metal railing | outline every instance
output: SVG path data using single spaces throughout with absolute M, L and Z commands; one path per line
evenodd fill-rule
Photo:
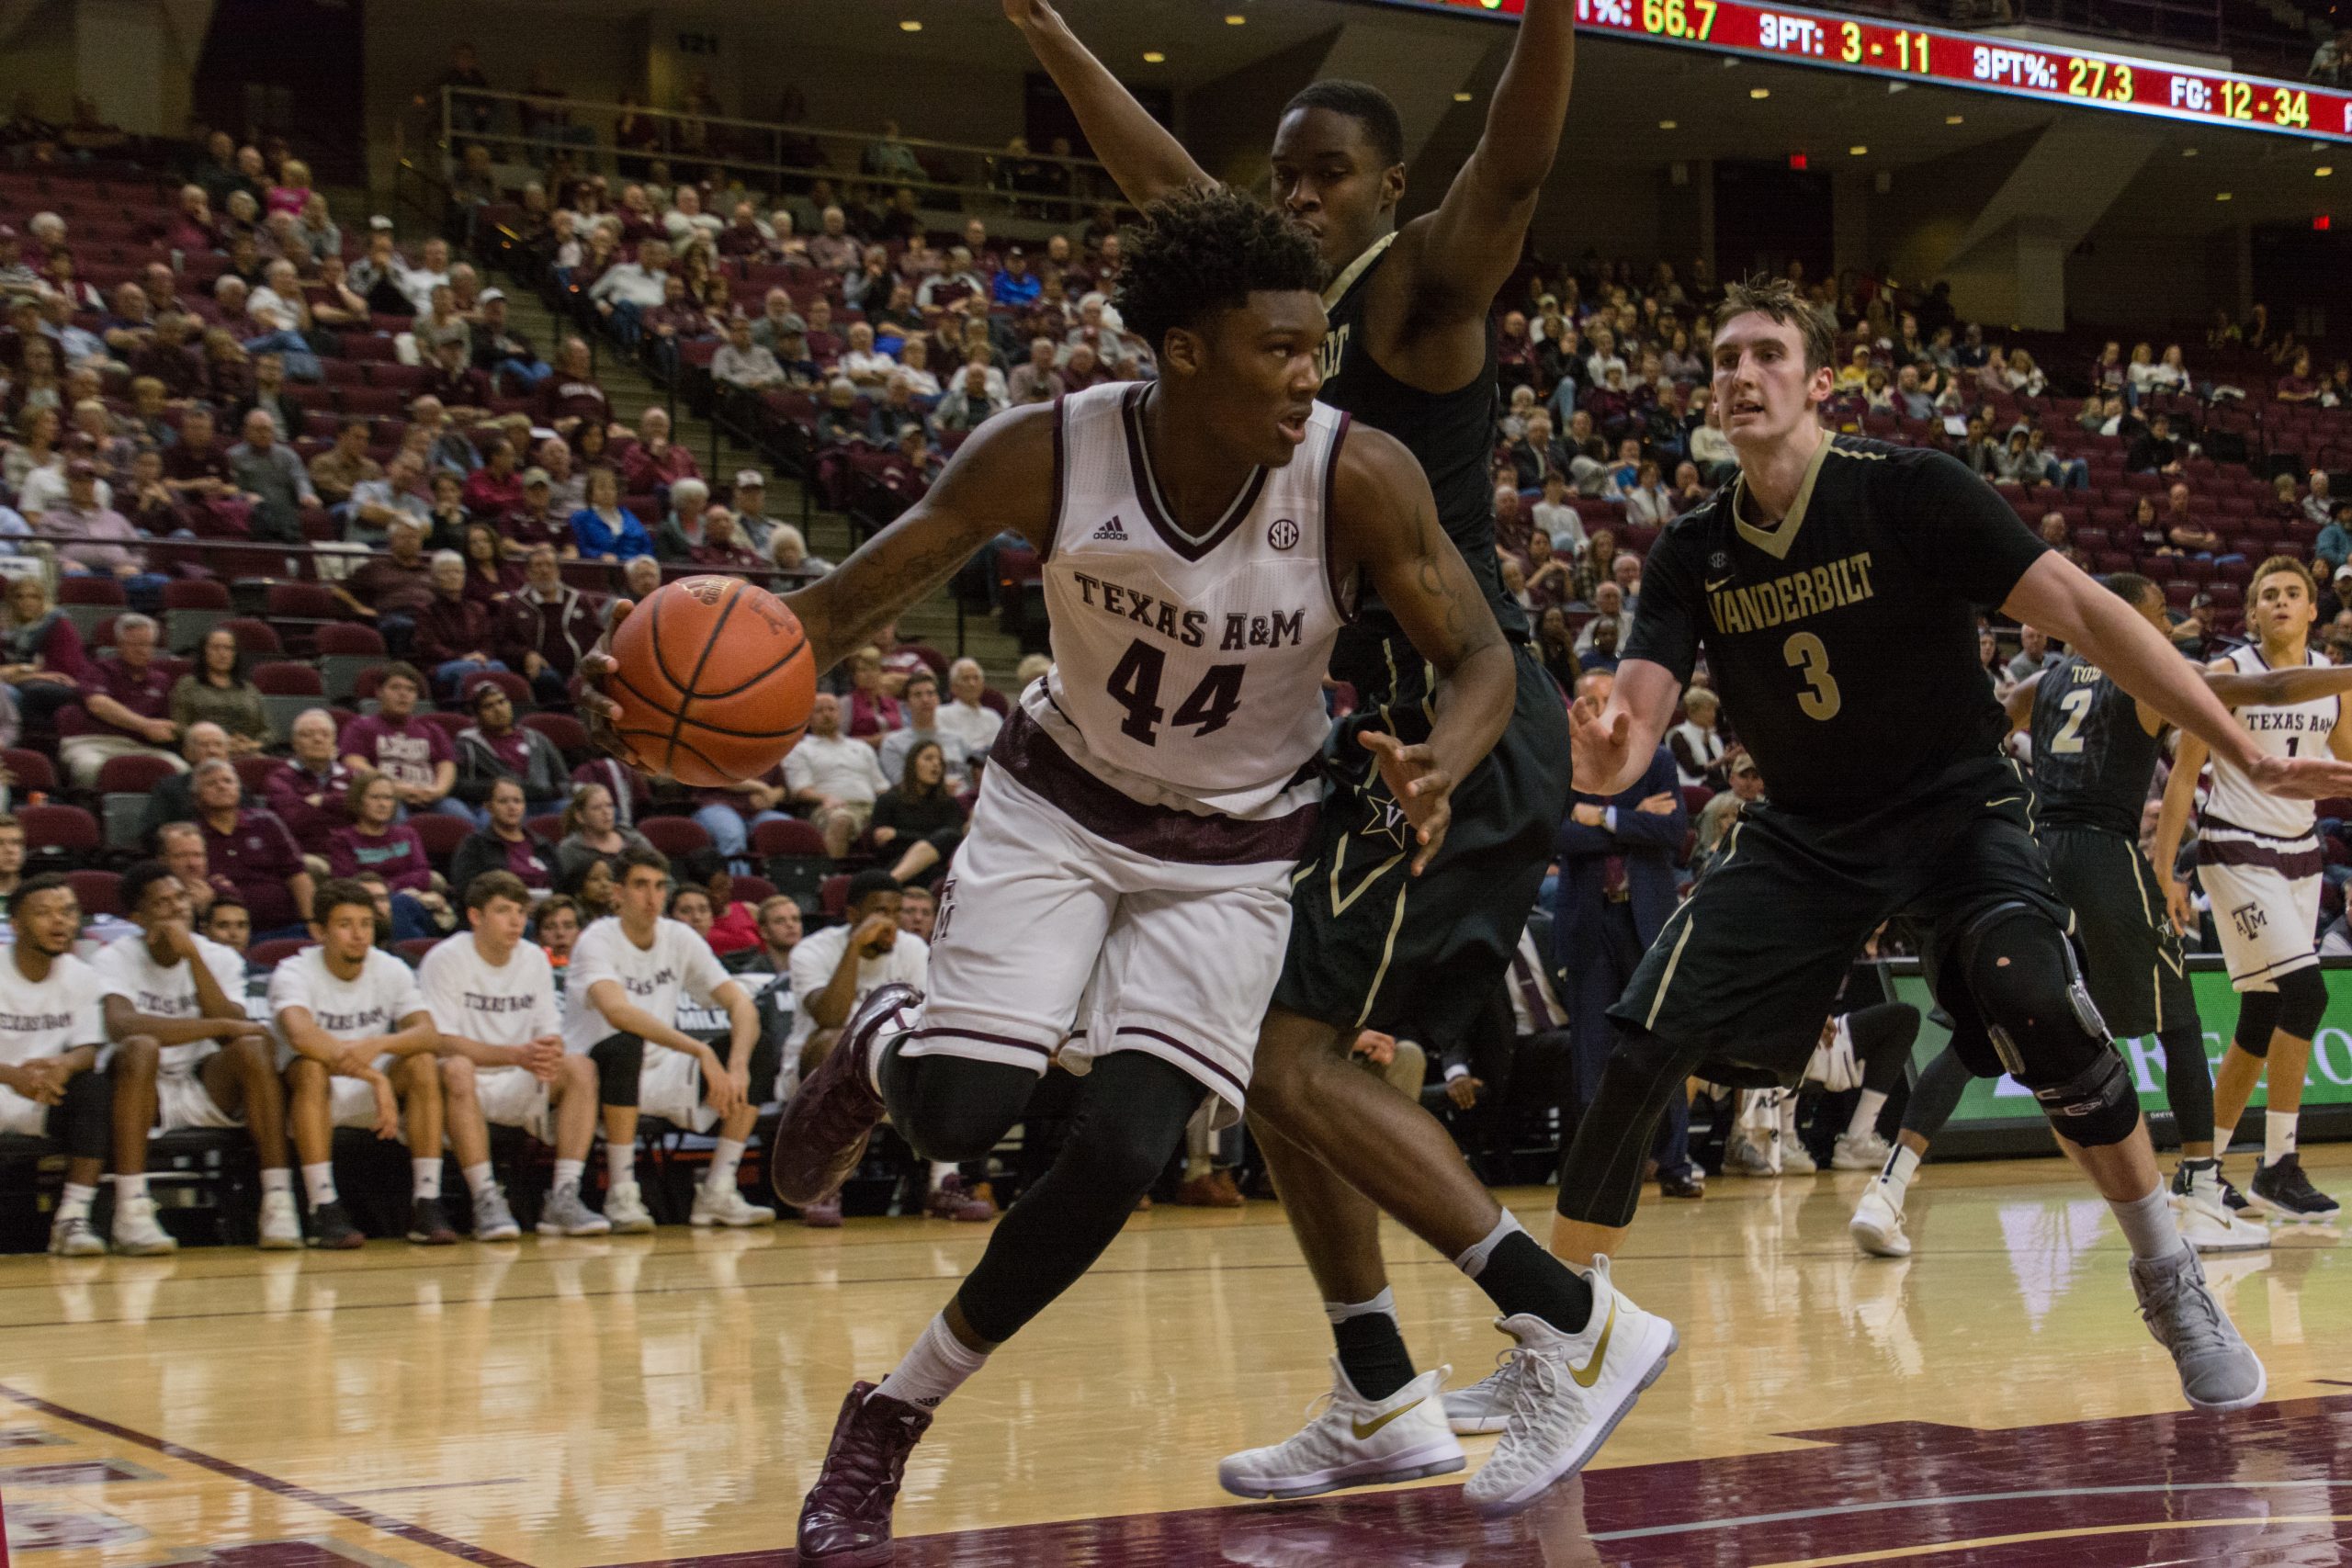
M 654 109 L 628 104 L 446 86 L 426 105 L 437 120 L 417 131 L 441 152 L 452 179 L 459 173 L 465 143 L 483 144 L 496 163 L 542 168 L 567 153 L 584 173 L 608 173 L 626 180 L 655 175 L 663 164 L 672 183 L 707 178 L 718 189 L 739 180 L 751 190 L 805 197 L 820 179 L 839 192 L 912 190 L 921 208 L 1067 228 L 1082 221 L 1102 205 L 1124 206 L 1115 184 L 1102 164 L 1090 159 L 909 137 L 891 138 L 777 122 Z

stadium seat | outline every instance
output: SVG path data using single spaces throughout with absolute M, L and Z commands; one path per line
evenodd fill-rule
M 128 754 L 107 758 L 101 765 L 96 775 L 96 787 L 101 795 L 119 793 L 143 795 L 152 793 L 162 781 L 181 771 L 171 760 L 155 755 Z
M 751 846 L 754 854 L 763 859 L 778 855 L 823 860 L 826 855 L 825 840 L 820 831 L 809 822 L 796 818 L 761 822 L 752 829 Z
M 220 623 L 227 626 L 236 638 L 240 652 L 248 658 L 277 657 L 284 652 L 283 644 L 276 630 L 266 621 L 246 617 L 230 617 Z
M 560 814 L 548 814 L 528 818 L 524 824 L 526 831 L 553 845 L 563 837 L 563 817 Z
M 642 818 L 635 826 L 662 852 L 674 860 L 691 852 L 710 848 L 712 843 L 709 834 L 701 825 L 689 818 L 673 817 Z
M 320 671 L 312 664 L 298 661 L 269 661 L 254 665 L 249 675 L 256 689 L 265 694 L 319 698 L 326 694 Z
M 254 943 L 245 954 L 249 973 L 264 973 L 314 944 L 306 937 L 273 939 Z
M 51 757 L 44 752 L 26 748 L 11 747 L 0 751 L 0 761 L 16 781 L 15 788 L 21 793 L 40 792 L 53 796 L 60 791 L 59 779 Z
M 751 905 L 755 910 L 760 904 L 776 893 L 776 887 L 763 876 L 745 874 L 731 876 L 733 896 L 736 900 Z
M 68 880 L 80 905 L 85 920 L 101 915 L 126 919 L 130 912 L 122 907 L 119 897 L 120 874 L 104 870 L 77 870 L 68 874 Z
M 232 762 L 248 796 L 258 799 L 263 795 L 268 777 L 277 765 L 279 759 L 266 754 L 254 753 L 232 758 Z
M 104 840 L 96 819 L 86 810 L 68 804 L 25 805 L 16 812 L 26 837 L 28 871 L 69 869 L 81 865 L 102 851 Z
M 523 727 L 536 730 L 547 737 L 570 761 L 585 756 L 591 750 L 587 730 L 580 720 L 570 714 L 556 712 L 526 713 L 518 722 Z
M 435 869 L 446 874 L 456 848 L 474 831 L 471 825 L 456 818 L 436 812 L 412 812 L 407 824 L 415 829 Z
M 404 939 L 394 945 L 394 951 L 401 960 L 413 967 L 417 966 L 442 939 L 437 937 Z

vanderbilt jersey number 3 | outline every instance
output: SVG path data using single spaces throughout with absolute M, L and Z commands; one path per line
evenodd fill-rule
M 1792 634 L 1783 645 L 1784 662 L 1803 673 L 1807 689 L 1798 694 L 1799 707 L 1810 717 L 1820 722 L 1831 719 L 1839 710 L 1842 699 L 1836 681 L 1830 673 L 1827 649 L 1818 636 L 1808 631 Z

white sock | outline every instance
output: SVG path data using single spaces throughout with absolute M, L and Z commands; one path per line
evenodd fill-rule
M 552 1193 L 576 1192 L 582 1179 L 585 1162 L 582 1160 L 559 1158 L 554 1163 Z
M 68 1182 L 63 1186 L 56 1213 L 60 1218 L 87 1215 L 96 1197 L 96 1187 Z
M 412 1158 L 413 1197 L 418 1201 L 438 1199 L 441 1189 L 442 1162 L 439 1158 Z
M 1353 1318 L 1376 1315 L 1395 1316 L 1393 1288 L 1385 1287 L 1377 1295 L 1365 1302 L 1351 1303 L 1326 1302 L 1322 1303 L 1329 1322 L 1334 1326 Z
M 2162 1182 L 2140 1200 L 2108 1201 L 2137 1260 L 2155 1260 L 2168 1258 L 2186 1249 L 2177 1224 L 2171 1213 L 2165 1188 Z
M 607 1142 L 606 1148 L 608 1179 L 612 1184 L 635 1183 L 635 1163 L 637 1151 L 634 1140 L 625 1142 Z
M 986 1362 L 988 1353 L 968 1348 L 955 1337 L 942 1315 L 935 1315 L 900 1363 L 882 1381 L 876 1393 L 928 1409 L 934 1409 Z
M 930 1165 L 930 1190 L 937 1191 L 948 1178 L 960 1178 L 960 1168 L 956 1162 L 932 1161 Z
M 303 1181 L 311 1206 L 314 1209 L 337 1201 L 338 1194 L 331 1161 L 305 1165 L 301 1168 Z
M 747 1145 L 741 1140 L 720 1138 L 714 1145 L 710 1164 L 705 1181 L 706 1188 L 714 1192 L 723 1192 L 736 1185 L 738 1169 Z
M 134 1176 L 115 1175 L 109 1179 L 115 1187 L 118 1207 L 134 1200 L 147 1198 L 148 1177 L 143 1173 Z
M 1921 1154 L 1908 1145 L 1898 1143 L 1879 1179 L 1892 1188 L 1899 1201 L 1916 1176 L 1921 1162 Z
M 461 1174 L 471 1196 L 478 1199 L 495 1183 L 492 1163 L 486 1160 L 478 1164 L 462 1168 Z
M 2299 1112 L 2281 1112 L 2267 1111 L 2265 1114 L 2265 1144 L 2264 1165 L 2274 1164 L 2296 1152 Z
M 292 1172 L 284 1167 L 272 1169 L 263 1169 L 260 1173 L 260 1182 L 262 1190 L 265 1194 L 286 1193 L 290 1195 L 292 1189 Z
M 1522 1232 L 1523 1228 L 1509 1210 L 1504 1209 L 1493 1228 L 1479 1242 L 1453 1258 L 1455 1266 L 1468 1278 L 1476 1279 L 1496 1249 L 1513 1234 Z
M 1889 1097 L 1887 1092 L 1865 1089 L 1860 1090 L 1857 1104 L 1846 1132 L 1849 1138 L 1860 1140 L 1873 1133 L 1878 1119 Z

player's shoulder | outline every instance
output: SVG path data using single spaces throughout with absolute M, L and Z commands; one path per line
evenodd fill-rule
M 94 987 L 99 984 L 99 974 L 91 963 L 70 952 L 52 959 L 51 975 L 57 982 L 69 988 Z
M 217 970 L 232 967 L 241 975 L 245 967 L 243 955 L 232 948 L 200 935 L 194 935 L 193 939 L 199 956 L 208 966 Z M 143 938 L 127 938 L 109 945 L 107 952 L 128 941 L 139 941 L 143 948 Z
M 464 960 L 465 954 L 458 951 L 460 943 L 470 949 L 472 939 L 470 931 L 459 931 L 445 937 L 428 949 L 417 965 L 417 973 L 422 979 L 438 975 Z M 522 946 L 530 944 L 518 944 L 518 953 Z
M 1905 446 L 1864 436 L 1838 434 L 1829 437 L 1822 478 L 1867 486 L 1902 486 L 1924 476 L 1948 479 L 1974 478 L 1966 466 L 1938 446 Z
M 99 946 L 87 961 L 95 968 L 102 971 L 119 968 L 136 961 L 144 952 L 145 938 L 143 933 L 133 931 L 116 938 Z M 212 945 L 199 936 L 198 942 L 207 946 Z

